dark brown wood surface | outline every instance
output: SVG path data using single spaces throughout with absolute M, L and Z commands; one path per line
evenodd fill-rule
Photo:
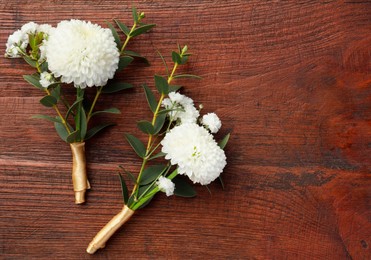
M 0 58 L 0 258 L 7 259 L 278 259 L 370 259 L 371 235 L 370 187 L 371 149 L 371 3 L 367 1 L 210 1 L 138 1 L 135 5 L 147 14 L 147 21 L 158 24 L 154 30 L 130 43 L 130 48 L 147 56 L 153 66 L 132 66 L 121 76 L 138 87 L 125 93 L 103 96 L 98 106 L 111 105 L 121 109 L 123 114 L 110 116 L 117 125 L 87 143 L 87 153 L 89 177 L 93 188 L 87 195 L 88 203 L 74 206 L 71 179 L 71 154 L 68 145 L 59 139 L 51 123 L 31 118 L 33 114 L 50 113 L 38 101 L 43 94 L 25 82 L 21 76 L 33 72 L 22 60 Z M 231 130 L 232 136 L 226 150 L 228 164 L 224 173 L 225 190 L 217 183 L 210 184 L 211 195 L 204 187 L 197 187 L 198 197 L 187 199 L 158 195 L 148 207 L 140 211 L 110 240 L 105 249 L 91 256 L 84 251 L 96 232 L 123 207 L 117 168 L 120 163 L 133 172 L 138 172 L 140 162 L 123 137 L 123 132 L 136 132 L 136 121 L 150 116 L 140 84 L 146 82 L 153 88 L 153 75 L 164 71 L 157 49 L 168 59 L 178 43 L 188 45 L 193 55 L 182 71 L 202 76 L 202 80 L 182 80 L 185 93 L 204 106 L 204 112 L 216 111 L 224 123 L 219 137 Z M 0 53 L 4 53 L 7 36 L 29 21 L 55 25 L 61 20 L 73 18 L 88 20 L 105 26 L 105 21 L 118 18 L 127 23 L 131 22 L 131 1 L 4 1 L 0 2 Z

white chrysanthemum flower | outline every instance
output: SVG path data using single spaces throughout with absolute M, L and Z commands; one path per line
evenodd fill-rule
M 208 113 L 203 116 L 201 122 L 206 128 L 210 130 L 211 133 L 217 133 L 221 127 L 222 125 L 221 121 L 218 116 L 214 113 Z
M 22 33 L 27 34 L 35 34 L 37 32 L 39 25 L 37 23 L 33 22 L 29 22 L 25 24 L 21 27 L 21 29 Z
M 22 52 L 25 52 L 28 45 L 29 41 L 28 35 L 24 33 L 20 30 L 18 30 L 9 36 L 6 45 L 5 57 L 16 58 L 21 57 Z
M 53 75 L 47 72 L 42 72 L 40 75 L 40 81 L 39 81 L 42 86 L 42 87 L 47 88 L 52 84 L 56 82 L 55 81 Z
M 226 157 L 224 152 L 215 141 L 213 137 L 205 128 L 193 123 L 191 124 L 182 124 L 175 127 L 167 133 L 161 143 L 162 147 L 162 151 L 166 154 L 165 159 L 170 160 L 172 165 L 178 165 L 178 173 L 181 174 L 186 175 L 195 183 L 199 183 L 203 185 L 207 185 L 218 177 L 223 170 L 226 164 Z
M 156 183 L 156 184 L 162 192 L 165 192 L 167 196 L 170 196 L 174 194 L 175 186 L 175 184 L 169 179 L 165 177 L 161 176 L 160 177 Z
M 171 109 L 174 111 L 169 112 L 169 116 L 174 120 L 178 120 L 179 121 L 183 124 L 184 123 L 194 123 L 196 122 L 198 117 L 199 117 L 199 112 L 194 106 L 193 100 L 190 98 L 186 96 L 179 93 L 174 92 L 170 92 L 169 94 L 169 98 L 164 99 L 162 103 L 163 106 L 167 109 Z
M 61 77 L 61 81 L 67 83 L 74 83 L 76 87 L 84 88 L 87 86 L 104 86 L 109 79 L 113 78 L 114 74 L 118 67 L 119 57 L 119 53 L 111 31 L 103 28 L 96 24 L 79 20 L 61 21 L 54 30 L 53 29 L 45 44 L 46 48 L 46 56 L 49 68 L 55 77 Z

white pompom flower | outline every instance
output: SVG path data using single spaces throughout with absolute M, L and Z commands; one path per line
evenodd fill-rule
M 214 113 L 208 113 L 203 116 L 201 122 L 206 128 L 210 130 L 211 133 L 217 133 L 221 127 L 222 125 L 221 121 L 218 116 Z
M 118 50 L 111 31 L 103 28 L 96 24 L 89 22 L 78 20 L 61 21 L 54 30 L 53 29 L 45 43 L 45 53 L 48 64 L 49 70 L 53 73 L 56 78 L 61 77 L 61 82 L 68 83 L 74 83 L 75 87 L 82 88 L 96 86 L 104 86 L 109 79 L 113 78 L 118 66 L 120 52 Z
M 166 154 L 165 159 L 170 160 L 172 165 L 178 165 L 178 174 L 186 175 L 195 183 L 199 183 L 203 185 L 207 185 L 216 179 L 222 172 L 226 164 L 226 157 L 224 152 L 218 145 L 211 134 L 204 128 L 194 123 L 193 123 L 189 124 L 183 124 L 176 126 L 167 133 L 161 142 L 162 148 L 162 152 Z
M 170 109 L 172 110 L 169 114 L 170 118 L 175 121 L 177 120 L 179 122 L 183 124 L 184 123 L 194 123 L 196 122 L 198 117 L 199 117 L 199 112 L 195 107 L 192 99 L 186 96 L 179 93 L 174 92 L 170 92 L 169 94 L 169 98 L 164 99 L 162 103 L 162 104 L 166 109 Z
M 16 58 L 21 57 L 23 53 L 25 53 L 29 42 L 29 38 L 27 34 L 24 33 L 20 30 L 18 30 L 9 36 L 7 41 L 6 46 L 5 56 L 11 58 Z
M 165 177 L 161 176 L 160 177 L 156 183 L 156 184 L 161 191 L 166 193 L 167 196 L 170 196 L 174 194 L 175 186 L 175 184 L 169 179 Z

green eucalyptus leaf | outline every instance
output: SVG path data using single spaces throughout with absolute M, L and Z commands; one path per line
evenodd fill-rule
M 39 65 L 39 67 L 42 73 L 43 72 L 48 71 L 48 63 L 45 61 L 43 62 Z
M 23 58 L 31 67 L 36 68 L 37 66 L 37 61 L 34 60 L 28 56 L 23 56 Z
M 173 76 L 173 79 L 180 78 L 189 78 L 202 79 L 202 77 L 196 75 L 188 74 L 181 74 Z
M 225 187 L 224 182 L 221 176 L 221 174 L 218 178 L 220 183 L 221 183 L 222 188 L 224 191 Z
M 187 55 L 181 57 L 181 62 L 180 63 L 181 65 L 185 64 L 188 60 L 189 56 Z
M 142 199 L 140 200 L 146 200 L 146 196 L 148 196 L 148 193 L 152 191 L 155 187 L 154 185 L 148 184 L 146 185 L 140 185 L 138 189 L 138 198 L 142 196 Z
M 58 117 L 53 117 L 46 115 L 36 114 L 38 115 L 33 115 L 32 118 L 40 119 L 44 119 L 49 121 L 58 123 L 62 123 L 61 119 Z
M 146 154 L 146 149 L 143 143 L 139 139 L 134 136 L 130 134 L 125 134 L 125 136 L 127 140 L 131 146 L 137 154 L 139 157 L 144 158 Z
M 37 73 L 30 75 L 24 75 L 23 78 L 32 85 L 38 88 L 39 89 L 44 91 L 45 89 L 40 83 L 40 75 Z
M 52 107 L 57 104 L 57 99 L 54 97 L 50 95 L 48 95 L 44 96 L 44 97 L 40 99 L 40 103 L 46 107 Z
M 181 56 L 177 52 L 173 51 L 172 54 L 172 59 L 174 63 L 181 64 L 182 60 Z
M 148 160 L 152 160 L 157 158 L 164 157 L 166 154 L 162 152 L 160 152 L 155 155 L 150 157 Z
M 224 149 L 228 142 L 230 137 L 230 133 L 228 133 L 218 144 L 221 149 Z
M 128 190 L 124 179 L 120 173 L 118 174 L 119 176 L 120 182 L 121 184 L 122 194 L 124 202 L 124 204 L 126 204 L 128 200 Z
M 161 113 L 163 114 L 159 114 L 156 119 L 154 126 L 154 133 L 152 134 L 158 134 L 162 128 L 165 122 L 166 117 L 166 113 Z
M 85 136 L 84 140 L 87 140 L 91 138 L 104 129 L 111 126 L 116 125 L 113 123 L 105 123 L 107 124 L 103 124 L 93 127 L 87 131 Z
M 166 75 L 170 76 L 169 75 L 169 71 L 168 66 L 165 59 L 164 58 L 162 54 L 158 51 L 157 51 L 165 67 L 166 73 Z
M 56 84 L 52 89 L 51 91 L 51 95 L 55 98 L 56 98 L 57 102 L 60 98 L 61 88 L 60 84 Z
M 112 24 L 108 22 L 106 22 L 110 29 L 114 38 L 116 44 L 118 49 L 121 49 L 121 41 L 119 36 L 116 30 Z
M 81 97 L 82 98 L 78 98 L 69 108 L 66 114 L 65 119 L 67 120 L 69 116 L 72 112 L 79 104 L 81 102 L 85 99 Z
M 61 139 L 65 141 L 66 142 L 67 142 L 67 138 L 69 134 L 68 133 L 65 127 L 62 123 L 59 123 L 55 122 L 54 125 L 57 132 Z
M 148 31 L 157 25 L 155 24 L 148 24 L 141 26 L 136 28 L 136 29 L 131 32 L 129 36 L 131 37 L 135 37 L 144 33 Z
M 182 88 L 182 86 L 176 85 L 169 85 L 169 92 L 175 92 Z
M 87 119 L 85 111 L 83 107 L 84 106 L 81 106 L 80 115 L 80 134 L 81 140 L 84 140 L 85 137 L 87 132 Z
M 75 130 L 75 131 L 71 133 L 67 136 L 66 140 L 68 143 L 72 143 L 79 139 L 80 137 L 80 130 Z
M 154 134 L 154 128 L 151 122 L 144 120 L 140 120 L 142 121 L 138 121 L 137 124 L 138 128 L 144 133 L 152 135 Z
M 118 167 L 124 171 L 124 174 L 125 172 L 130 179 L 131 179 L 134 184 L 136 184 L 137 181 L 136 180 L 135 176 L 130 172 L 126 170 L 123 166 L 119 165 Z
M 187 182 L 178 176 L 172 180 L 174 182 L 175 186 L 174 194 L 177 196 L 184 197 L 193 197 L 197 195 L 197 194 L 194 188 Z
M 158 91 L 162 94 L 167 95 L 169 92 L 169 86 L 168 82 L 164 77 L 157 75 L 155 75 L 155 85 Z
M 104 113 L 119 114 L 121 113 L 119 109 L 115 108 L 108 108 L 110 109 L 106 109 L 101 111 L 97 111 L 91 114 L 91 118 L 92 117 L 98 114 Z
M 130 64 L 134 59 L 133 57 L 129 56 L 121 56 L 118 65 L 118 71 L 121 71 L 122 70 Z
M 126 55 L 128 55 L 132 57 L 138 58 L 142 60 L 148 65 L 149 65 L 149 62 L 145 57 L 138 53 L 133 51 L 125 50 L 124 53 Z
M 155 112 L 157 108 L 157 102 L 155 98 L 154 94 L 150 88 L 145 84 L 142 85 L 142 86 L 144 89 L 146 97 L 149 107 L 152 112 Z
M 132 14 L 134 22 L 135 23 L 137 23 L 139 19 L 137 10 L 133 5 L 132 10 Z
M 141 179 L 139 180 L 139 184 L 142 185 L 146 185 L 151 183 L 157 179 L 162 173 L 164 173 L 167 168 L 167 166 L 165 165 L 153 165 L 155 166 L 150 166 L 143 170 L 145 171 L 142 172 Z
M 129 84 L 130 83 L 118 82 L 114 82 L 116 83 L 111 83 L 103 87 L 102 92 L 103 93 L 114 93 L 122 90 L 127 89 L 133 88 L 133 85 Z
M 122 32 L 127 36 L 128 36 L 130 31 L 128 27 L 123 23 L 118 20 L 114 19 L 115 22 Z

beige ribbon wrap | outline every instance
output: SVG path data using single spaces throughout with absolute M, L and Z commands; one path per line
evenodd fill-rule
M 119 213 L 115 216 L 101 229 L 90 243 L 86 251 L 90 254 L 94 254 L 98 249 L 103 248 L 104 248 L 106 243 L 111 236 L 127 221 L 131 218 L 130 217 L 134 214 L 134 211 L 129 208 L 125 205 L 121 211 L 120 213 Z
M 74 143 L 71 143 L 70 145 L 72 153 L 73 159 L 72 178 L 75 195 L 75 203 L 77 204 L 81 204 L 85 202 L 85 193 L 87 189 L 90 189 L 90 184 L 87 178 L 86 168 L 85 147 L 85 143 L 83 142 L 78 142 Z

